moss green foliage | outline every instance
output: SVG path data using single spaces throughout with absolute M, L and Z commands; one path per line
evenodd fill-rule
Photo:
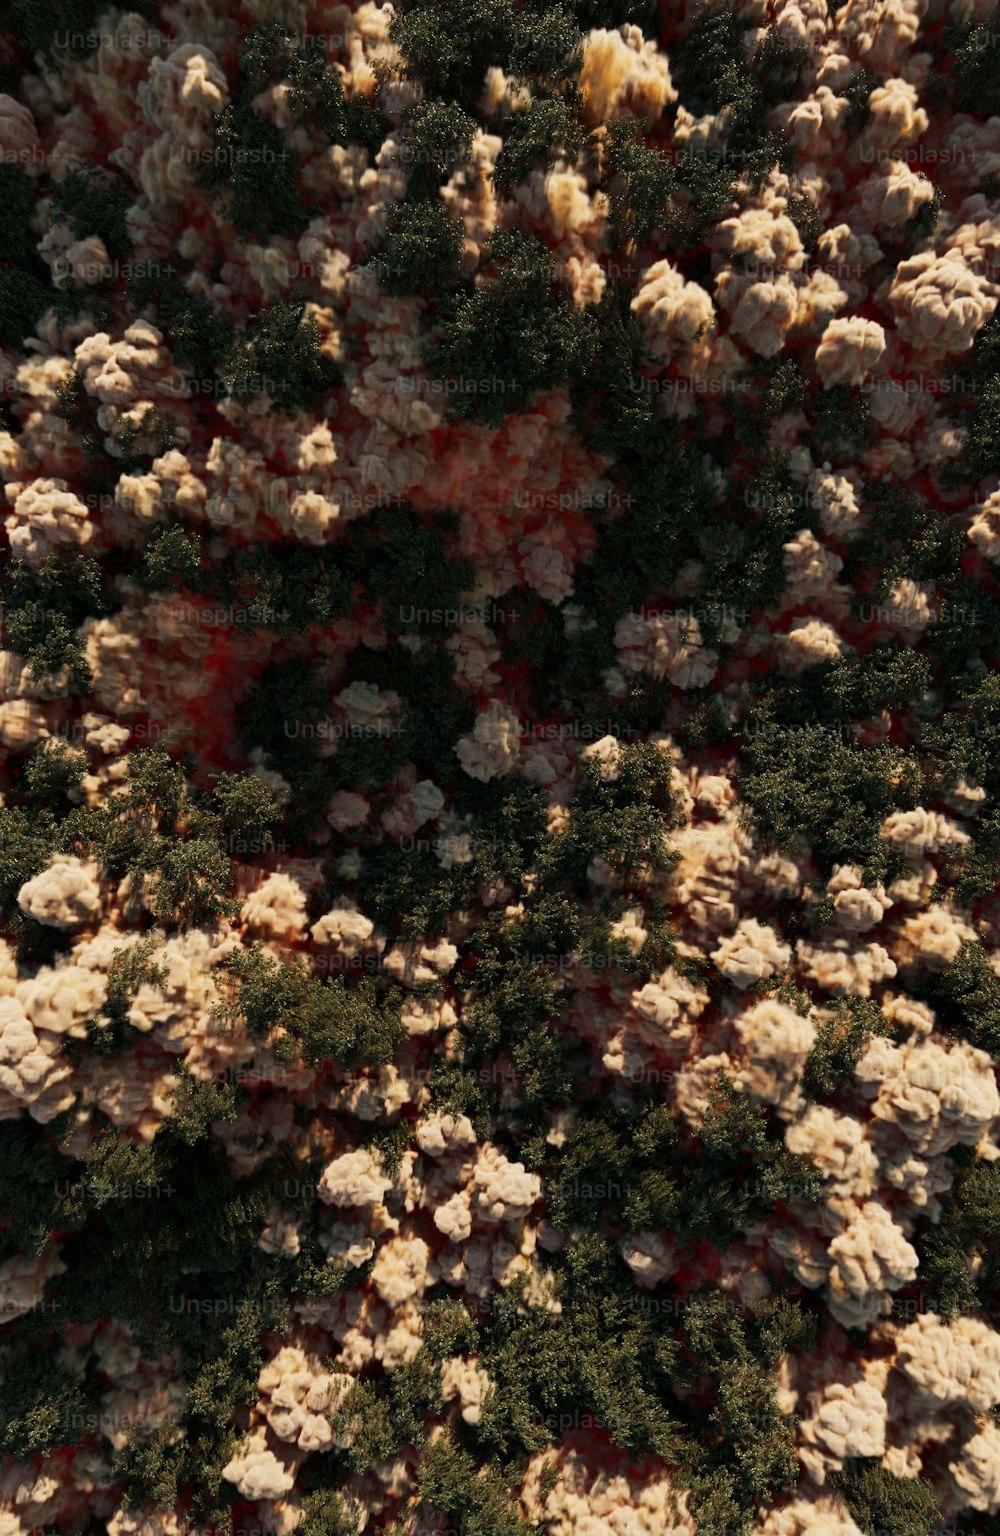
M 615 1110 L 596 1108 L 573 1130 L 545 1172 L 550 1219 L 558 1228 L 604 1230 L 606 1221 L 618 1222 L 626 1232 L 643 1228 L 670 1229 L 685 1243 L 703 1239 L 722 1249 L 747 1223 L 765 1214 L 793 1191 L 797 1199 L 819 1195 L 818 1175 L 805 1160 L 783 1151 L 781 1136 L 769 1124 L 765 1111 L 737 1093 L 723 1077 L 712 1091 L 705 1123 L 692 1144 L 674 1112 L 654 1103 Z
M 480 90 L 487 68 L 498 65 L 506 74 L 531 79 L 544 88 L 567 78 L 581 34 L 571 14 L 546 0 L 529 0 L 521 6 L 514 0 L 423 0 L 412 0 L 392 21 L 389 36 L 401 49 L 407 74 L 420 78 L 429 95 L 469 107 Z
M 819 1023 L 814 1045 L 806 1064 L 802 1082 L 803 1091 L 811 1098 L 817 1100 L 830 1100 L 850 1085 L 858 1062 L 866 1047 L 876 1035 L 889 1033 L 889 1025 L 877 1004 L 870 1000 L 854 997 L 837 1002 L 831 1017 Z
M 315 408 L 341 381 L 340 369 L 321 349 L 321 338 L 316 320 L 305 315 L 305 303 L 282 299 L 254 315 L 251 334 L 236 343 L 221 365 L 221 377 L 235 400 L 245 403 L 266 394 L 278 411 L 292 412 Z
M 541 242 L 514 231 L 501 231 L 493 236 L 485 274 L 490 275 L 469 294 L 459 294 L 444 308 L 438 340 L 428 346 L 428 368 L 452 382 L 451 411 L 457 419 L 471 418 L 495 428 L 506 416 L 526 407 L 537 393 L 568 382 L 592 363 L 596 336 L 592 320 L 575 306 L 568 292 L 557 287 L 550 258 Z
M 842 1494 L 852 1517 L 865 1536 L 929 1536 L 941 1521 L 933 1486 L 923 1477 L 900 1479 L 881 1466 L 876 1459 L 849 1459 L 842 1472 L 832 1474 L 831 1483 Z
M 494 166 L 493 185 L 499 197 L 508 198 L 533 169 L 545 169 L 561 155 L 571 162 L 575 161 L 584 145 L 584 132 L 566 101 L 560 96 L 533 98 L 527 106 L 516 110 L 497 123 L 497 131 L 503 135 L 503 145 Z
M 88 616 L 103 616 L 113 607 L 100 563 L 87 556 L 48 555 L 35 570 L 19 559 L 9 562 L 0 580 L 4 612 L 5 643 L 26 660 L 34 677 L 59 691 L 89 692 L 91 678 L 83 647 L 75 632 Z
M 422 1496 L 432 1507 L 447 1515 L 461 1517 L 468 1536 L 528 1536 L 529 1527 L 514 1505 L 515 1489 L 493 1468 L 487 1467 L 485 1474 L 480 1472 L 474 1459 L 447 1434 L 427 1450 L 421 1460 L 419 1483 Z
M 127 260 L 132 250 L 132 242 L 127 229 L 125 217 L 133 202 L 133 196 L 123 178 L 109 170 L 88 167 L 80 170 L 73 170 L 54 187 L 50 223 L 68 223 L 78 241 L 98 235 L 112 260 Z
M 458 282 L 465 235 L 460 222 L 451 216 L 441 202 L 421 200 L 417 202 L 404 201 L 391 206 L 386 217 L 385 232 L 378 249 L 369 262 L 384 292 L 396 297 L 440 298 Z
M 317 128 L 331 142 L 341 143 L 345 141 L 347 123 L 343 90 L 339 74 L 328 66 L 322 45 L 314 35 L 296 39 L 277 22 L 257 24 L 244 35 L 240 47 L 240 75 L 246 97 L 256 95 L 268 85 L 284 79 L 288 83 L 287 106 L 293 124 Z
M 176 524 L 169 527 L 156 529 L 150 536 L 143 549 L 141 569 L 138 574 L 141 584 L 151 591 L 158 591 L 181 585 L 196 591 L 200 583 L 203 541 L 200 535 L 187 533 L 181 525 Z
M 984 120 L 1000 112 L 1000 87 L 995 66 L 997 37 L 995 23 L 992 18 L 982 21 L 970 19 L 948 19 L 935 40 L 934 52 L 939 62 L 950 57 L 950 69 L 932 71 L 928 81 L 928 105 L 937 112 L 962 112 Z
M 73 791 L 78 791 L 86 770 L 86 754 L 58 737 L 48 737 L 39 742 L 31 751 L 24 767 L 23 785 L 26 796 L 36 804 L 53 806 L 62 804 Z
M 129 1014 L 139 988 L 145 985 L 162 987 L 167 978 L 166 969 L 154 959 L 160 941 L 154 936 L 146 936 L 116 950 L 108 966 L 105 1001 L 99 1017 L 90 1021 L 88 1027 L 88 1044 L 97 1054 L 112 1055 L 129 1042 Z
M 292 1059 L 298 1050 L 308 1066 L 328 1059 L 348 1068 L 381 1064 L 390 1060 L 404 1033 L 399 1017 L 399 996 L 395 989 L 380 997 L 374 979 L 363 975 L 350 985 L 346 977 L 315 979 L 299 961 L 271 959 L 257 944 L 235 952 L 224 964 L 232 979 L 234 994 L 220 1014 L 224 1020 L 242 1018 L 251 1034 L 262 1035 L 279 1028 L 284 1037 L 275 1048 L 280 1059 Z
M 952 521 L 942 518 L 936 508 L 889 481 L 865 481 L 863 505 L 870 511 L 870 531 L 857 544 L 857 562 L 872 571 L 872 593 L 874 600 L 885 597 L 899 581 L 909 578 L 918 583 L 931 582 L 939 589 L 958 580 L 964 545 L 963 534 Z
M 400 128 L 399 158 L 406 171 L 408 197 L 435 197 L 442 183 L 447 181 L 457 172 L 470 169 L 471 148 L 478 124 L 455 103 L 448 104 L 438 100 L 424 100 L 408 108 L 403 116 Z
M 213 121 L 211 146 L 197 166 L 197 177 L 205 190 L 225 198 L 225 208 L 239 238 L 265 241 L 274 234 L 300 235 L 309 219 L 298 193 L 298 156 L 289 148 L 283 133 L 271 119 L 244 99 L 226 104 Z
M 730 5 L 704 5 L 678 47 L 671 73 L 686 109 L 696 115 L 726 111 L 730 122 L 725 145 L 728 155 L 759 184 L 774 164 L 786 160 L 782 141 L 763 124 L 770 107 L 794 95 L 795 82 L 804 62 L 804 55 L 789 48 L 770 27 L 749 60 L 743 47 L 743 36 L 750 23 Z
M 927 1308 L 946 1318 L 984 1308 L 994 1327 L 1000 1317 L 1000 1172 L 995 1165 L 979 1158 L 971 1147 L 958 1146 L 949 1153 L 954 1169 L 954 1184 L 944 1200 L 940 1221 L 925 1224 L 914 1240 L 920 1257 L 919 1284 Z
M 940 1015 L 939 1025 L 952 1030 L 970 1040 L 972 1044 L 995 1056 L 1000 1054 L 1000 979 L 993 970 L 982 944 L 977 941 L 964 943 L 955 959 L 942 972 L 925 983 L 926 995 Z
M 635 119 L 624 116 L 609 123 L 605 144 L 605 151 L 610 188 L 610 217 L 609 238 L 613 248 L 635 250 L 646 242 L 656 229 L 666 224 L 670 200 L 677 187 L 677 173 L 661 152 L 645 145 Z
M 763 836 L 777 847 L 790 850 L 805 845 L 825 873 L 832 872 L 834 864 L 856 864 L 877 878 L 896 877 L 898 857 L 878 834 L 883 819 L 895 808 L 911 809 L 919 795 L 921 776 L 917 760 L 891 745 L 863 746 L 822 726 L 787 728 L 768 724 L 750 728 L 744 739 L 741 791 Z

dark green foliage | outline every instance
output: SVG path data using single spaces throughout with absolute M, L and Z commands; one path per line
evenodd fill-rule
M 543 86 L 566 79 L 581 34 L 571 17 L 557 5 L 548 5 L 545 0 L 529 0 L 519 7 L 514 0 L 413 0 L 392 19 L 389 36 L 401 48 L 407 75 L 420 79 L 429 95 L 470 107 L 482 87 L 488 67 L 497 65 L 509 74 L 534 78 Z
M 770 108 L 794 96 L 797 78 L 804 62 L 804 54 L 785 45 L 773 27 L 769 29 L 749 60 L 743 47 L 743 35 L 749 24 L 731 5 L 705 6 L 701 10 L 672 58 L 672 75 L 685 108 L 695 115 L 728 111 L 730 123 L 726 144 L 727 153 L 759 186 L 773 165 L 784 160 L 782 141 L 763 124 Z
M 352 1440 L 347 1453 L 347 1461 L 352 1470 L 361 1472 L 370 1467 L 373 1461 L 391 1458 L 399 1446 L 393 1427 L 390 1403 L 373 1382 L 358 1382 L 351 1390 L 331 1420 L 335 1433 Z
M 445 1300 L 429 1302 L 424 1310 L 422 1335 L 425 1347 L 435 1359 L 443 1360 L 458 1353 L 475 1353 L 478 1341 L 478 1332 L 475 1321 L 463 1303 L 459 1301 Z
M 390 634 L 449 633 L 457 620 L 462 593 L 475 583 L 474 566 L 463 556 L 453 552 L 456 523 L 453 516 L 437 516 L 431 521 L 406 506 L 375 509 L 363 522 L 345 555 L 346 573 L 362 587 L 377 613 L 379 622 Z
M 562 97 L 533 99 L 527 107 L 513 111 L 510 117 L 499 122 L 497 128 L 503 135 L 503 146 L 495 163 L 493 181 L 497 195 L 502 198 L 510 197 L 516 187 L 535 168 L 546 168 L 561 155 L 574 164 L 584 144 L 584 132 Z
M 994 807 L 977 819 L 975 840 L 958 850 L 949 862 L 948 873 L 949 881 L 954 880 L 954 900 L 965 907 L 993 895 L 1000 883 L 1000 810 Z
M 801 523 L 783 466 L 769 456 L 758 473 L 749 496 L 753 520 L 732 516 L 732 511 L 707 521 L 698 536 L 699 550 L 707 565 L 699 598 L 709 608 L 735 610 L 739 614 L 751 614 L 779 599 L 787 580 L 784 562 L 784 545 Z
M 179 1084 L 173 1091 L 168 1127 L 170 1132 L 191 1147 L 208 1136 L 214 1123 L 232 1123 L 237 1117 L 236 1086 L 231 1083 L 207 1081 L 193 1077 L 189 1071 L 181 1071 Z
M 179 524 L 154 530 L 144 547 L 141 569 L 137 576 L 142 585 L 152 592 L 182 586 L 196 591 L 201 582 L 201 571 L 203 540 L 199 534 L 190 534 Z
M 50 1237 L 58 1195 L 59 1182 L 66 1170 L 67 1160 L 53 1147 L 51 1136 L 28 1117 L 0 1122 L 0 1239 L 6 1256 L 19 1252 L 40 1254 Z
M 817 208 L 808 198 L 801 196 L 793 196 L 788 199 L 785 212 L 798 229 L 804 247 L 808 253 L 814 252 L 819 238 L 824 228 L 824 221 Z
M 914 1239 L 920 1262 L 917 1284 L 922 1295 L 932 1299 L 925 1304 L 939 1315 L 948 1317 L 985 1308 L 995 1324 L 1000 1318 L 1000 1168 L 976 1156 L 973 1149 L 960 1145 L 949 1153 L 956 1171 L 953 1186 L 942 1202 L 943 1210 L 938 1222 L 924 1223 Z
M 605 859 L 627 886 L 652 871 L 665 871 L 672 865 L 664 834 L 673 823 L 674 809 L 669 761 L 653 743 L 641 742 L 621 748 L 616 779 L 604 780 L 596 764 L 589 763 L 581 777 L 567 827 L 551 838 L 541 858 L 542 877 L 547 882 L 572 881 L 581 892 L 586 889 L 587 869 L 594 855 Z
M 125 261 L 133 250 L 124 217 L 132 205 L 133 195 L 123 181 L 114 172 L 92 168 L 70 171 L 64 180 L 55 184 L 53 191 L 53 205 L 50 215 L 50 223 L 67 222 L 78 240 L 93 236 L 99 236 L 112 260 Z
M 869 1000 L 854 997 L 838 1002 L 833 1017 L 819 1024 L 815 1043 L 806 1064 L 802 1082 L 803 1090 L 810 1099 L 829 1100 L 850 1089 L 856 1066 L 867 1045 L 876 1034 L 889 1034 L 889 1025 L 877 1004 Z
M 99 1054 L 111 1055 L 129 1043 L 129 1012 L 141 985 L 162 986 L 167 980 L 167 970 L 153 959 L 160 942 L 154 937 L 147 935 L 117 949 L 108 967 L 105 1002 L 100 1016 L 88 1024 L 88 1041 L 90 1048 Z
M 6 1453 L 24 1459 L 76 1442 L 86 1431 L 88 1413 L 94 1406 L 76 1379 L 57 1363 L 52 1354 L 40 1356 L 31 1350 L 14 1353 L 7 1348 L 0 1357 L 0 1446 Z
M 675 1113 L 663 1106 L 650 1106 L 637 1115 L 634 1109 L 618 1111 L 601 1110 L 584 1118 L 559 1150 L 544 1184 L 551 1222 L 560 1228 L 583 1226 L 596 1230 L 610 1218 L 628 1232 L 643 1228 L 668 1228 L 686 1242 L 702 1238 L 723 1249 L 748 1222 L 772 1209 L 778 1200 L 817 1198 L 820 1186 L 817 1173 L 806 1160 L 787 1153 L 769 1125 L 766 1113 L 721 1078 L 710 1097 L 708 1114 L 692 1148 L 683 1135 Z
M 947 73 L 936 69 L 930 73 L 928 103 L 935 111 L 962 112 L 984 120 L 1000 113 L 1000 87 L 996 67 L 997 32 L 994 19 L 983 22 L 962 19 L 947 21 L 936 41 L 938 57 L 951 55 L 951 66 Z
M 37 278 L 30 273 L 13 268 L 0 269 L 0 343 L 19 349 L 24 341 L 34 334 L 37 324 L 51 301 L 51 295 Z
M 44 868 L 60 844 L 58 824 L 50 811 L 34 810 L 29 814 L 21 807 L 0 805 L 0 911 L 7 920 L 15 909 L 17 894 L 21 886 Z
M 397 297 L 440 298 L 458 282 L 465 235 L 461 222 L 451 216 L 442 202 L 423 200 L 415 203 L 405 201 L 391 206 L 386 217 L 385 232 L 378 249 L 369 262 L 384 292 Z
M 343 143 L 345 136 L 345 105 L 340 77 L 336 70 L 328 68 L 324 50 L 318 39 L 310 36 L 295 40 L 278 22 L 257 24 L 244 35 L 240 47 L 240 72 L 246 99 L 250 99 L 271 83 L 281 80 L 288 81 L 287 105 L 293 123 L 317 127 L 332 142 Z
M 408 108 L 404 114 L 400 127 L 398 158 L 406 171 L 408 197 L 436 197 L 441 185 L 468 164 L 478 123 L 456 104 L 431 99 L 422 101 Z
M 226 197 L 226 209 L 238 237 L 265 242 L 273 234 L 300 235 L 310 217 L 298 194 L 298 157 L 288 146 L 281 130 L 264 114 L 243 100 L 226 105 L 213 121 L 212 145 L 196 168 L 199 181 L 206 190 Z
M 856 136 L 865 126 L 870 115 L 869 100 L 873 90 L 885 84 L 884 79 L 866 68 L 862 68 L 852 76 L 842 93 L 850 105 L 844 119 L 844 128 L 849 137 Z
M 506 1484 L 498 1471 L 490 1466 L 481 1475 L 474 1460 L 447 1432 L 425 1451 L 420 1464 L 419 1485 L 422 1496 L 429 1504 L 444 1513 L 461 1518 L 466 1536 L 528 1536 L 529 1526 L 515 1507 L 516 1490 Z
M 274 961 L 256 944 L 247 949 L 235 951 L 225 964 L 234 984 L 234 996 L 221 1012 L 222 1021 L 243 1017 L 250 1034 L 262 1035 L 279 1026 L 286 1037 L 275 1047 L 280 1059 L 293 1059 L 298 1049 L 306 1064 L 313 1066 L 326 1059 L 352 1069 L 365 1065 L 379 1065 L 389 1060 L 404 1034 L 399 1017 L 399 996 L 393 991 L 380 1000 L 373 978 L 362 975 L 350 986 L 345 977 L 316 979 L 296 961 Z
M 353 1070 L 364 1065 L 380 1065 L 390 1060 L 405 1033 L 399 1017 L 399 994 L 390 993 L 382 1002 L 378 1000 L 374 980 L 363 975 L 350 987 L 343 976 L 312 983 L 299 1005 L 284 1017 L 284 1027 L 297 1045 L 306 1064 L 312 1067 L 327 1059 Z
M 919 794 L 921 779 L 916 760 L 889 744 L 863 747 L 820 726 L 786 729 L 769 723 L 744 734 L 741 790 L 762 836 L 779 848 L 792 850 L 804 842 L 823 871 L 829 873 L 835 863 L 860 865 L 877 878 L 885 878 L 894 868 L 895 855 L 882 843 L 878 827 L 893 808 L 911 808 Z
M 685 1214 L 682 1230 L 707 1239 L 721 1247 L 727 1228 L 731 1238 L 752 1220 L 754 1209 L 767 1211 L 780 1199 L 818 1199 L 821 1188 L 820 1174 L 805 1158 L 785 1152 L 780 1132 L 776 1136 L 762 1107 L 735 1091 L 723 1074 L 710 1094 L 707 1113 L 698 1135 L 701 1156 L 693 1168 L 684 1194 Z M 752 1161 L 752 1180 L 745 1184 L 740 1181 L 748 1170 L 748 1156 Z
M 706 1447 L 694 1476 L 692 1504 L 701 1529 L 711 1533 L 721 1520 L 735 1522 L 735 1530 L 747 1532 L 756 1507 L 780 1489 L 792 1489 L 800 1477 L 793 1419 L 780 1411 L 770 1370 L 789 1343 L 808 1346 L 813 1340 L 809 1321 L 797 1307 L 780 1299 L 759 1308 L 748 1326 L 726 1304 L 725 1298 L 717 1292 L 693 1299 L 683 1325 L 684 1342 L 693 1359 L 686 1374 L 693 1387 L 703 1371 L 712 1373 L 714 1392 L 701 1442 Z
M 645 146 L 635 118 L 623 117 L 611 121 L 604 144 L 610 187 L 610 219 L 609 238 L 613 249 L 636 250 L 645 243 L 656 230 L 667 223 L 668 208 L 677 184 L 676 170 L 659 150 Z M 676 234 L 676 220 L 671 225 L 671 232 Z
M 880 1465 L 877 1460 L 848 1459 L 842 1472 L 831 1473 L 830 1482 L 843 1496 L 853 1519 L 865 1536 L 928 1536 L 940 1524 L 940 1514 L 932 1484 L 922 1477 L 900 1479 Z
M 41 9 L 30 0 L 9 0 L 3 18 L 4 30 L 10 32 L 31 59 L 39 52 L 52 63 L 64 58 L 83 59 L 98 46 L 100 31 L 97 22 L 103 11 L 100 0 L 54 0 Z M 150 21 L 156 20 L 156 0 L 135 0 L 132 10 Z
M 931 582 L 943 586 L 959 580 L 965 543 L 962 531 L 953 520 L 943 518 L 935 508 L 893 481 L 864 481 L 863 506 L 869 513 L 869 531 L 857 542 L 856 557 L 859 563 L 871 569 L 873 581 L 873 597 L 877 600 L 885 596 L 905 577 L 918 583 Z
M 295 661 L 271 664 L 256 681 L 241 708 L 241 733 L 246 750 L 261 746 L 270 754 L 274 767 L 290 781 L 293 792 L 285 819 L 291 836 L 307 837 L 322 821 L 334 786 L 330 770 L 317 748 L 317 731 L 325 725 L 328 696 Z
M 68 691 L 88 692 L 91 679 L 81 644 L 74 632 L 87 616 L 100 616 L 109 612 L 112 604 L 106 594 L 105 577 L 99 562 L 86 556 L 50 555 L 34 570 L 18 559 L 10 562 L 2 576 L 5 640 L 11 649 L 24 656 L 37 680 L 55 680 L 66 669 Z
M 366 1145 L 377 1158 L 380 1165 L 389 1176 L 395 1178 L 401 1169 L 404 1155 L 410 1144 L 412 1137 L 412 1126 L 404 1117 L 388 1125 L 379 1127 L 369 1135 Z
M 582 31 L 586 32 L 594 28 L 603 28 L 613 30 L 626 23 L 640 26 L 647 37 L 656 39 L 659 34 L 661 19 L 656 0 L 567 0 L 565 8 L 573 14 Z
M 458 1117 L 464 1114 L 468 1117 L 478 1136 L 489 1135 L 498 1096 L 495 1087 L 489 1086 L 499 1074 L 488 1068 L 480 1069 L 480 1073 L 465 1070 L 460 1064 L 446 1061 L 435 1065 L 428 1083 L 432 1106 L 443 1113 L 450 1113 Z
M 791 1421 L 778 1411 L 771 1380 L 774 1364 L 784 1350 L 811 1349 L 815 1335 L 813 1320 L 781 1295 L 742 1315 L 729 1299 L 710 1292 L 689 1296 L 638 1296 L 612 1244 L 599 1237 L 576 1235 L 551 1276 L 562 1309 L 558 1317 L 521 1302 L 522 1281 L 499 1292 L 488 1317 L 480 1322 L 477 1353 L 494 1386 L 474 1432 L 478 1451 L 492 1456 L 537 1451 L 560 1438 L 564 1425 L 608 1437 L 638 1458 L 651 1451 L 664 1457 L 693 1491 L 691 1503 L 700 1529 L 718 1536 L 748 1529 L 758 1503 L 797 1478 Z
M 931 667 L 926 657 L 911 649 L 872 647 L 861 656 L 850 654 L 814 668 L 794 687 L 784 690 L 778 688 L 758 694 L 757 708 L 763 711 L 765 705 L 776 721 L 786 725 L 821 724 L 840 731 L 847 722 L 868 720 L 885 709 L 900 714 L 921 698 L 931 684 Z
M 318 1490 L 303 1496 L 302 1508 L 306 1516 L 297 1528 L 301 1536 L 359 1536 L 359 1514 L 352 1514 L 341 1493 L 331 1490 Z
M 745 379 L 746 389 L 734 397 L 733 412 L 737 436 L 746 453 L 760 465 L 759 472 L 750 477 L 743 499 L 752 509 L 766 506 L 786 487 L 783 462 L 768 453 L 768 436 L 772 420 L 785 412 L 797 410 L 806 404 L 808 397 L 808 383 L 795 358 L 781 358 L 780 354 L 777 358 L 765 360 L 755 366 L 752 378 Z
M 728 160 L 720 164 L 696 154 L 683 159 L 678 165 L 677 172 L 678 181 L 685 190 L 687 206 L 683 211 L 680 224 L 669 226 L 671 242 L 681 251 L 701 247 L 711 227 L 730 209 L 736 192 L 737 178 Z
M 950 702 L 953 706 L 932 720 L 923 720 L 920 735 L 920 748 L 932 761 L 934 770 L 943 783 L 954 784 L 964 775 L 972 782 L 984 785 L 993 796 L 1000 790 L 1000 766 L 994 744 L 1000 735 L 1000 678 L 995 673 L 977 677 L 966 672 L 953 688 Z
M 25 170 L 16 165 L 0 164 L 0 208 L 3 218 L 4 262 L 8 272 L 12 267 L 30 273 L 43 283 L 47 274 L 45 265 L 38 256 L 37 239 L 31 230 L 35 214 L 36 196 L 34 184 Z
M 994 375 L 985 382 L 968 415 L 968 436 L 966 448 L 970 468 L 976 476 L 995 474 L 1000 466 L 1000 428 L 998 424 L 1000 401 L 1000 375 Z
M 35 803 L 56 807 L 64 803 L 70 791 L 79 789 L 87 767 L 86 753 L 72 747 L 60 737 L 47 737 L 33 748 L 24 767 L 23 787 L 27 797 Z
M 477 285 L 472 293 L 453 298 L 441 326 L 439 339 L 427 349 L 428 369 L 449 381 L 449 406 L 456 419 L 471 418 L 495 427 L 508 415 L 526 408 L 538 393 L 568 382 L 593 363 L 596 334 L 592 319 L 575 306 L 568 292 L 556 286 L 552 264 L 542 243 L 514 231 L 500 231 L 492 239 L 487 269 L 490 279 Z
M 390 123 L 377 105 L 377 98 L 367 97 L 359 94 L 349 98 L 345 104 L 346 133 L 349 141 L 357 141 L 367 147 L 372 157 L 376 156 L 390 130 Z
M 233 980 L 234 994 L 219 1012 L 222 1023 L 231 1025 L 241 1018 L 251 1036 L 262 1037 L 283 1022 L 289 1011 L 300 1003 L 310 984 L 309 973 L 297 959 L 276 960 L 267 954 L 259 943 L 235 949 L 221 967 Z
M 229 350 L 232 342 L 232 321 L 225 311 L 197 293 L 192 293 L 172 270 L 165 273 L 144 274 L 137 280 L 134 290 L 137 305 L 154 305 L 160 323 L 166 332 L 174 360 L 185 368 L 201 388 L 214 384 L 216 366 Z M 173 257 L 169 264 L 173 269 L 175 262 Z
M 821 461 L 826 458 L 836 467 L 853 464 L 859 455 L 874 442 L 875 437 L 867 398 L 859 391 L 844 385 L 835 385 L 830 388 L 817 389 L 812 396 L 812 422 L 811 445 L 813 454 Z
M 227 894 L 231 876 L 229 855 L 209 838 L 192 838 L 172 845 L 160 857 L 146 900 L 153 915 L 162 922 L 182 925 L 202 923 L 235 910 Z
M 964 942 L 954 961 L 939 974 L 925 982 L 927 998 L 939 1012 L 939 1027 L 950 1029 L 970 1040 L 972 1044 L 1000 1057 L 1000 981 L 990 965 L 987 954 L 980 942 Z
M 266 393 L 279 411 L 292 412 L 317 408 L 325 396 L 341 382 L 340 369 L 320 348 L 321 339 L 316 320 L 305 317 L 305 303 L 292 300 L 282 300 L 252 316 L 255 326 L 251 336 L 238 342 L 228 354 L 221 368 L 221 375 L 234 400 L 245 402 Z
M 267 544 L 255 543 L 232 551 L 216 569 L 222 594 L 249 629 L 268 628 L 282 634 L 299 633 L 313 624 L 326 625 L 350 612 L 354 590 L 352 581 L 339 567 L 339 547 L 308 548 L 286 539 Z
M 224 829 L 232 840 L 263 843 L 268 840 L 280 816 L 280 808 L 271 789 L 259 778 L 252 774 L 234 774 L 226 773 L 218 776 L 213 786 L 212 795 L 222 818 Z

